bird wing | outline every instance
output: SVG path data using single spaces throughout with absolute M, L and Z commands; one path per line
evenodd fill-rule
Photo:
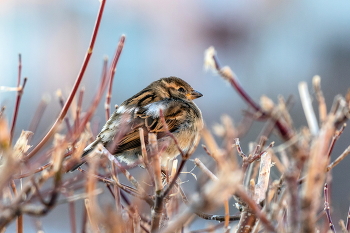
M 148 133 L 157 133 L 157 139 L 164 138 L 167 134 L 165 128 L 159 115 L 160 109 L 163 109 L 163 114 L 167 125 L 170 132 L 176 131 L 179 127 L 182 119 L 186 114 L 181 107 L 181 104 L 178 103 L 174 104 L 170 102 L 170 104 L 166 102 L 165 103 L 159 102 L 155 102 L 157 103 L 152 103 L 142 108 L 135 109 L 132 117 L 131 115 L 132 120 L 128 124 L 127 128 L 119 140 L 118 139 L 115 145 L 117 145 L 110 151 L 114 154 L 116 154 L 135 149 L 139 148 L 141 145 L 140 139 L 139 128 L 142 128 L 144 132 L 144 138 L 146 145 L 148 142 Z

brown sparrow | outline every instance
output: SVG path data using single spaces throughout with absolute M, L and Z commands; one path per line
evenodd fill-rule
M 161 154 L 161 162 L 162 166 L 166 166 L 167 160 L 175 158 L 180 153 L 174 141 L 169 137 L 161 120 L 160 113 L 161 109 L 169 130 L 176 138 L 181 149 L 185 153 L 196 147 L 200 139 L 199 132 L 203 127 L 203 123 L 201 111 L 192 100 L 200 97 L 203 95 L 192 88 L 188 83 L 181 79 L 176 77 L 167 77 L 153 82 L 148 86 L 133 96 L 122 103 L 111 116 L 93 142 L 85 148 L 82 156 L 87 155 L 96 147 L 98 143 L 102 143 L 104 147 L 108 149 L 110 153 L 128 164 L 135 163 L 142 154 L 139 129 L 143 127 L 146 147 L 148 150 L 148 133 L 157 133 L 158 148 L 165 147 Z M 72 171 L 76 169 L 84 163 L 84 161 L 70 170 Z

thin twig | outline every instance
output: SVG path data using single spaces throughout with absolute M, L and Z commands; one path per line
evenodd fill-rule
M 18 113 L 21 100 L 23 93 L 27 80 L 26 76 L 23 81 L 23 82 L 22 86 L 19 86 L 18 88 L 16 101 L 14 111 L 10 134 L 10 144 L 12 144 L 12 140 L 14 135 L 15 127 L 17 120 Z
M 77 79 L 76 79 L 71 92 L 67 100 L 58 117 L 50 129 L 46 134 L 43 139 L 39 142 L 27 156 L 27 160 L 34 156 L 47 142 L 54 134 L 66 115 L 81 82 L 84 75 L 92 54 L 96 39 L 100 24 L 101 21 L 106 0 L 101 0 L 101 2 L 97 17 L 93 31 L 92 37 L 86 54 L 80 71 L 79 72 Z
M 324 210 L 326 213 L 329 225 L 330 228 L 332 232 L 336 232 L 335 229 L 331 216 L 329 202 L 329 198 L 328 187 L 327 182 L 324 186 Z
M 141 145 L 142 156 L 142 160 L 149 176 L 151 177 L 152 186 L 154 186 L 155 185 L 154 180 L 154 172 L 152 172 L 153 168 L 149 163 L 148 154 L 146 148 L 144 134 L 144 132 L 142 128 L 139 128 L 140 139 Z
M 110 103 L 112 95 L 112 91 L 113 83 L 114 78 L 113 77 L 109 80 L 108 89 L 106 95 L 105 108 L 106 120 L 108 120 L 109 119 L 111 115 L 110 114 Z M 103 74 L 101 75 L 106 75 L 107 71 L 107 69 L 103 69 Z M 105 61 L 107 60 L 106 58 Z
M 350 154 L 350 146 L 348 147 L 344 150 L 344 151 L 335 161 L 328 165 L 326 169 L 327 171 L 327 172 L 334 168 L 337 165 L 348 155 Z
M 241 188 L 238 188 L 237 191 L 237 195 L 248 205 L 250 209 L 256 216 L 256 217 L 260 219 L 260 220 L 266 228 L 268 230 L 271 232 L 276 232 L 276 230 L 275 228 L 264 213 L 263 213 L 259 207 L 254 201 L 254 200 L 250 198 L 248 194 Z
M 321 87 L 321 80 L 320 76 L 316 75 L 317 76 L 314 76 L 312 80 L 313 86 L 316 96 L 316 98 L 319 104 L 319 118 L 321 123 L 322 123 L 326 120 L 327 112 L 327 108 L 326 104 Z
M 331 145 L 330 143 L 329 149 L 327 153 L 328 157 L 330 157 L 333 150 L 336 142 L 339 138 L 343 132 L 347 124 L 345 122 L 340 129 L 335 132 L 333 137 L 332 138 Z
M 97 107 L 97 106 L 108 83 L 108 80 L 112 78 L 114 76 L 115 70 L 119 60 L 122 51 L 124 47 L 125 37 L 123 34 L 120 39 L 111 65 L 110 68 L 109 72 L 107 76 L 103 81 L 97 95 L 92 104 L 92 106 L 86 114 L 80 125 L 78 132 L 82 132 L 83 129 L 92 116 L 93 113 Z
M 307 83 L 306 82 L 302 82 L 300 83 L 299 84 L 299 92 L 301 101 L 304 111 L 308 123 L 309 129 L 310 131 L 313 136 L 317 135 L 319 130 L 317 119 L 312 106 L 311 99 L 308 89 Z
M 80 125 L 80 116 L 82 107 L 83 97 L 83 96 L 85 92 L 85 88 L 83 86 L 80 90 L 78 98 L 78 102 L 77 105 L 75 118 L 74 127 L 75 128 Z
M 224 222 L 226 218 L 226 215 L 215 215 L 203 213 L 198 211 L 195 211 L 195 214 L 199 217 L 206 220 L 212 220 L 222 222 Z M 186 205 L 190 205 L 190 203 L 187 197 L 180 184 L 178 183 L 177 182 L 176 186 L 179 190 L 181 197 L 183 201 Z M 238 215 L 233 215 L 229 216 L 229 221 L 235 221 L 240 220 L 240 214 L 236 214 Z
M 256 113 L 260 115 L 260 119 L 266 117 L 267 115 L 261 108 L 248 94 L 244 89 L 239 82 L 238 78 L 237 78 L 229 67 L 225 67 L 221 68 L 214 48 L 211 47 L 206 50 L 205 55 L 205 63 L 207 68 L 212 68 L 216 70 L 224 79 L 228 81 L 235 90 L 239 93 L 243 100 L 247 102 L 249 106 L 253 108 Z M 278 118 L 275 123 L 276 126 L 284 140 L 287 141 L 293 137 L 294 133 L 293 129 L 290 128 L 284 124 Z

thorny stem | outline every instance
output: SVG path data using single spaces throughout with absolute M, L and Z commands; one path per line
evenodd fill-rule
M 100 8 L 99 9 L 98 14 L 93 31 L 92 37 L 89 46 L 88 50 L 86 54 L 80 71 L 78 75 L 77 79 L 76 79 L 71 92 L 67 100 L 58 117 L 55 122 L 47 133 L 44 137 L 33 149 L 28 155 L 26 158 L 27 160 L 34 156 L 46 143 L 54 134 L 66 115 L 81 82 L 84 75 L 87 67 L 89 63 L 93 50 L 97 35 L 102 17 L 104 8 L 106 1 L 107 0 L 101 0 Z

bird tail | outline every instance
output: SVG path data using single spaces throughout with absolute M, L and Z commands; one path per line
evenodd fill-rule
M 68 171 L 71 172 L 72 172 L 76 170 L 77 169 L 87 161 L 83 158 L 91 152 L 93 151 L 97 144 L 101 142 L 101 140 L 99 138 L 97 139 L 86 147 L 83 152 L 82 156 L 81 157 L 81 161 Z

